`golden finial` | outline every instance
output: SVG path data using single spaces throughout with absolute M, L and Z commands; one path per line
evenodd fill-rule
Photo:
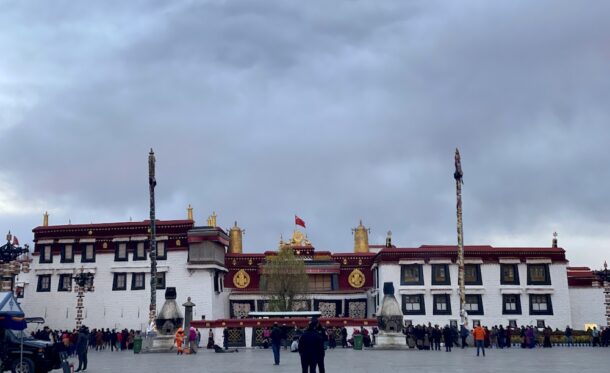
M 229 229 L 229 244 L 228 253 L 237 253 L 241 254 L 243 249 L 242 246 L 242 235 L 244 231 L 239 228 L 235 220 L 234 226 Z
M 189 204 L 187 210 L 187 219 L 190 220 L 194 220 L 193 217 L 193 209 L 191 205 L 192 204 Z
M 45 226 L 45 227 L 49 225 L 49 215 L 47 211 L 45 211 L 45 213 L 43 215 L 43 226 Z
M 207 220 L 208 226 L 212 227 L 216 227 L 217 225 L 217 216 L 214 211 L 213 214 L 209 216 L 209 217 Z
M 365 253 L 369 252 L 369 248 L 368 235 L 369 230 L 362 225 L 362 220 L 360 220 L 359 226 L 353 230 L 354 238 L 354 253 Z

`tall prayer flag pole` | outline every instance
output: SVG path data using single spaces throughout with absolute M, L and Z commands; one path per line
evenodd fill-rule
M 156 317 L 156 300 L 157 278 L 157 265 L 156 256 L 157 252 L 156 247 L 156 231 L 155 208 L 155 200 L 154 189 L 156 185 L 155 172 L 155 156 L 152 148 L 151 148 L 148 159 L 149 169 L 149 184 L 150 206 L 150 246 L 149 253 L 151 266 L 150 271 L 151 275 L 150 282 L 150 292 L 149 324 L 152 331 L 156 329 L 155 323 Z
M 464 256 L 463 233 L 462 206 L 462 189 L 463 179 L 462 181 L 463 174 L 461 166 L 461 160 L 459 151 L 456 147 L 455 158 L 455 169 L 454 176 L 456 183 L 456 193 L 457 203 L 456 207 L 457 213 L 457 225 L 458 247 L 458 255 L 457 259 L 458 269 L 458 279 L 460 303 L 460 312 L 461 324 L 468 328 L 468 317 L 465 307 L 465 293 L 464 270 Z

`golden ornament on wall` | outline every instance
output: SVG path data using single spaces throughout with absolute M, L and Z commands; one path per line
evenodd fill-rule
M 104 242 L 102 246 L 103 246 L 103 249 L 107 249 L 108 247 L 108 243 L 106 242 Z
M 238 288 L 242 289 L 248 287 L 250 283 L 250 277 L 248 273 L 242 269 L 240 269 L 233 277 L 233 284 Z
M 346 265 L 347 265 L 348 262 L 347 259 L 344 258 L 343 260 L 343 264 Z
M 253 260 L 251 259 L 249 259 L 248 262 L 249 265 L 252 265 L 253 264 Z
M 181 241 L 182 240 L 178 239 L 176 241 L 176 246 L 179 246 L 177 247 L 181 246 Z
M 354 288 L 360 288 L 364 286 L 365 280 L 365 276 L 363 272 L 358 269 L 354 269 L 349 275 L 348 280 L 349 284 Z

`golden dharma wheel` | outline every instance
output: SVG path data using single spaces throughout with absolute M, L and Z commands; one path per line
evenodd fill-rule
M 349 274 L 348 279 L 348 283 L 354 288 L 359 288 L 363 287 L 365 283 L 365 278 L 366 280 L 364 273 L 358 269 L 355 269 Z

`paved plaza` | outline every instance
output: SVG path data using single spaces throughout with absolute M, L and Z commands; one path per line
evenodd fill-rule
M 421 373 L 450 371 L 457 373 L 519 372 L 553 373 L 606 373 L 610 371 L 610 348 L 557 348 L 526 350 L 519 349 L 501 350 L 487 350 L 487 357 L 476 358 L 474 349 L 456 350 L 450 353 L 430 351 L 394 351 L 366 350 L 360 351 L 337 349 L 326 352 L 326 371 L 331 372 L 374 372 L 385 373 L 406 371 Z M 272 350 L 245 349 L 233 354 L 219 354 L 206 350 L 200 350 L 197 355 L 178 356 L 174 354 L 143 354 L 135 355 L 131 352 L 89 351 L 89 372 L 144 372 L 148 373 L 165 372 L 300 372 L 299 354 L 282 351 L 280 366 L 273 366 Z

